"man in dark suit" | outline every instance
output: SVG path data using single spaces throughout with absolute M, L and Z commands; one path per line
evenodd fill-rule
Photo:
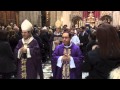
M 79 36 L 80 42 L 80 47 L 83 54 L 84 56 L 86 53 L 86 45 L 87 45 L 89 41 L 88 37 L 88 33 L 86 31 L 85 27 L 81 27 Z
M 48 58 L 47 58 L 49 54 L 49 40 L 48 36 L 47 27 L 43 27 L 39 36 L 40 37 L 42 41 L 43 47 L 41 51 L 42 57 L 42 61 L 44 64 L 47 60 L 48 62 Z

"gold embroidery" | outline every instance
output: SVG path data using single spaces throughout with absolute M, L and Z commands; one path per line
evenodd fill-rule
M 22 73 L 22 79 L 26 79 L 26 75 L 27 77 L 26 73 Z
M 27 58 L 25 58 L 21 57 L 21 75 L 22 79 L 26 79 L 27 77 L 26 66 Z M 29 48 L 29 44 L 31 41 L 33 37 L 31 38 L 31 37 L 26 40 L 23 39 L 24 43 L 23 41 L 23 46 L 25 49 Z
M 28 60 L 24 59 L 21 59 L 21 75 L 22 79 L 26 79 L 27 75 L 26 70 L 26 61 Z
M 70 67 L 69 62 L 64 62 L 63 65 L 62 78 L 63 79 L 70 79 Z
M 22 68 L 21 66 L 22 71 L 26 71 L 26 66 L 22 65 Z
M 22 60 L 21 62 L 22 64 L 26 64 L 26 60 Z
M 62 61 L 63 63 L 62 75 L 62 79 L 70 79 L 70 62 L 69 61 L 71 60 L 66 60 L 68 61 Z M 71 49 L 66 49 L 65 47 L 64 52 L 64 54 L 71 55 Z

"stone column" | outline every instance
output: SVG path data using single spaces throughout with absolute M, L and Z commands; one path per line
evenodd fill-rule
M 62 11 L 57 11 L 57 20 L 61 20 Z
M 21 25 L 23 15 L 22 11 L 19 11 L 19 25 Z
M 71 11 L 63 11 L 62 15 L 63 21 L 63 25 L 65 25 L 65 23 L 68 27 L 69 29 L 71 25 L 71 22 L 70 17 Z
M 55 23 L 57 19 L 57 11 L 50 11 L 50 26 L 55 26 Z
M 115 26 L 120 25 L 120 12 L 118 11 L 114 11 L 113 14 L 113 25 Z
M 34 26 L 34 24 L 38 25 L 38 20 L 39 20 L 38 16 L 40 15 L 39 11 L 20 11 L 19 14 L 19 19 L 20 25 L 22 23 L 24 19 L 28 19 Z M 41 18 L 41 17 L 40 16 L 40 18 Z
M 26 11 L 20 11 L 19 14 L 19 19 L 20 25 L 24 20 L 25 18 L 26 20 Z
M 22 20 L 22 18 L 23 16 L 21 11 L 19 11 L 19 24 L 21 24 Z
M 41 11 L 39 11 L 38 14 L 38 26 L 42 27 L 40 26 L 42 26 L 41 17 Z

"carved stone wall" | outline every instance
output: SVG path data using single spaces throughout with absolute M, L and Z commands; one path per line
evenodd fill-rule
M 57 19 L 57 11 L 50 11 L 50 26 L 55 26 L 55 23 Z
M 26 19 L 28 19 L 33 25 L 37 24 L 35 25 L 41 26 L 41 11 L 19 11 L 19 23 L 21 24 L 25 18 Z
M 71 19 L 76 16 L 83 17 L 83 11 L 72 11 L 71 14 Z
M 112 11 L 101 11 L 100 13 L 100 17 L 105 16 L 103 15 L 108 15 L 112 16 Z

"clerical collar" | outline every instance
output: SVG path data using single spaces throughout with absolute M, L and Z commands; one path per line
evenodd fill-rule
M 64 48 L 69 48 L 73 45 L 72 44 L 71 42 L 69 46 L 65 46 L 64 44 Z
M 28 37 L 30 38 L 24 39 L 25 43 L 27 41 L 30 41 L 28 40 L 32 37 Z
M 22 39 L 23 44 L 27 43 L 28 44 L 34 39 L 32 35 L 31 37 L 26 40 L 23 38 Z

